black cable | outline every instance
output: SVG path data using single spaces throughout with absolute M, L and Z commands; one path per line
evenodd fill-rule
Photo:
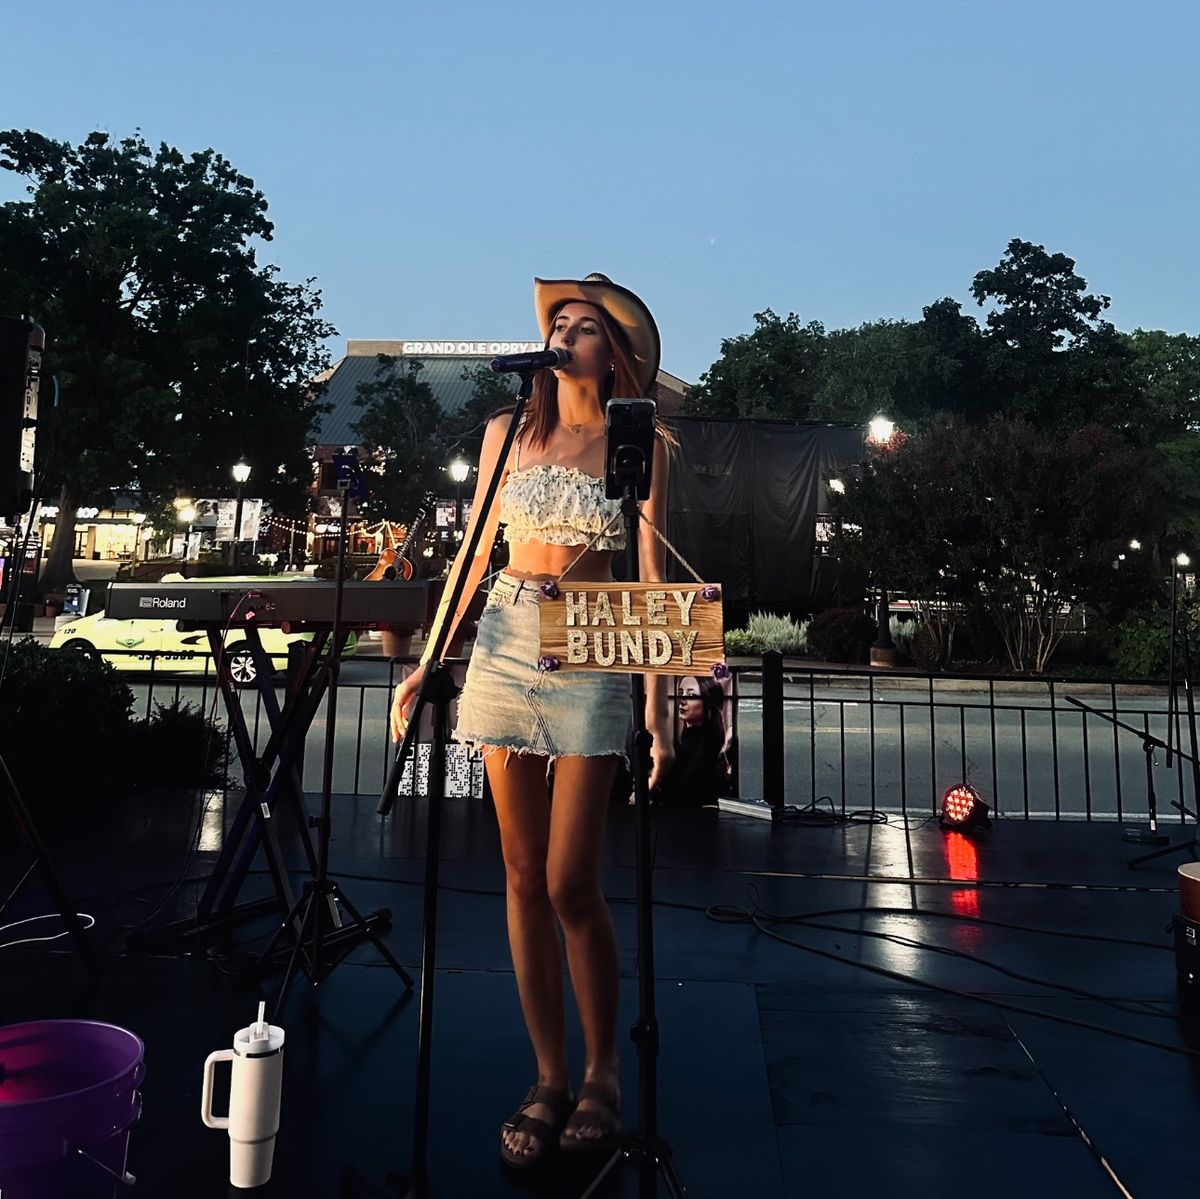
M 791 947 L 904 984 L 1007 1011 L 1090 1031 L 1179 1055 L 1200 1059 L 1200 1051 L 1168 1044 L 1109 1027 L 1024 1007 L 984 995 L 941 985 L 883 967 L 859 961 L 854 961 L 838 953 L 817 948 L 787 937 L 773 930 L 751 911 L 743 910 L 743 918 L 738 922 L 752 924 L 765 935 Z

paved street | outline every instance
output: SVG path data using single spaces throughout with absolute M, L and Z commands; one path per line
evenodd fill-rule
M 1138 736 L 1068 705 L 1068 694 L 1109 712 L 1114 700 L 1107 688 L 1069 683 L 1056 688 L 1055 719 L 1051 719 L 1048 688 L 1034 684 L 996 685 L 993 713 L 986 685 L 958 690 L 940 682 L 934 686 L 931 736 L 930 694 L 925 684 L 876 675 L 873 703 L 863 680 L 817 679 L 810 690 L 807 674 L 790 674 L 785 705 L 785 770 L 787 802 L 800 805 L 828 796 L 839 809 L 877 808 L 927 814 L 947 787 L 965 778 L 979 788 L 993 808 L 1009 815 L 1084 817 L 1089 806 L 1093 817 L 1116 818 L 1119 808 L 1125 820 L 1145 819 L 1147 790 L 1144 752 Z M 378 637 L 366 635 L 359 656 L 343 664 L 337 718 L 334 787 L 336 792 L 379 792 L 390 758 L 387 729 L 390 665 L 380 658 Z M 762 708 L 756 681 L 744 686 L 735 722 L 741 794 L 748 797 L 762 796 Z M 1135 687 L 1117 696 L 1118 718 L 1166 740 L 1165 692 Z M 176 693 L 193 704 L 213 703 L 213 691 L 185 675 L 149 679 L 128 673 L 141 714 L 149 701 L 166 702 Z M 1178 818 L 1170 800 L 1194 801 L 1190 770 L 1167 769 L 1162 752 L 1155 756 L 1154 781 L 1161 816 Z M 313 723 L 306 748 L 306 784 L 315 789 L 321 777 L 326 712 L 323 705 Z M 256 693 L 246 691 L 247 719 L 260 744 L 265 744 L 266 725 Z M 75 562 L 80 578 L 110 577 L 114 563 Z M 47 643 L 53 632 L 53 619 L 36 619 L 34 637 Z M 1178 725 L 1187 744 L 1186 722 Z
M 1113 702 L 1107 690 L 1084 685 L 1058 688 L 1053 722 L 1046 690 L 1021 685 L 1011 691 L 996 687 L 994 713 L 986 690 L 956 690 L 936 685 L 932 718 L 927 688 L 898 688 L 891 679 L 877 686 L 873 705 L 864 689 L 841 682 L 815 684 L 810 700 L 808 683 L 790 685 L 784 711 L 787 802 L 802 805 L 825 795 L 847 810 L 872 807 L 872 777 L 876 807 L 927 815 L 945 788 L 965 778 L 977 786 L 995 809 L 1011 816 L 1054 816 L 1057 757 L 1057 804 L 1063 816 L 1083 818 L 1090 802 L 1093 816 L 1115 819 L 1119 786 L 1124 819 L 1144 818 L 1146 807 L 1145 758 L 1139 738 L 1099 718 L 1065 704 L 1065 694 L 1078 695 L 1105 711 Z M 365 656 L 376 651 L 368 639 L 361 656 L 343 663 L 337 713 L 334 791 L 372 793 L 380 790 L 390 752 L 387 737 L 389 662 Z M 762 795 L 762 703 L 752 685 L 739 701 L 736 729 L 742 795 Z M 1142 688 L 1118 695 L 1118 718 L 1166 739 L 1165 696 Z M 1161 814 L 1172 817 L 1171 798 L 1192 802 L 1191 774 L 1165 768 L 1161 752 L 1153 769 Z M 321 777 L 326 712 L 320 707 L 306 746 L 306 782 L 315 788 Z M 203 699 L 198 682 L 180 677 L 155 681 L 152 699 L 163 703 L 176 694 L 196 704 Z M 263 745 L 268 730 L 256 692 L 243 692 L 249 725 Z M 146 707 L 148 681 L 130 673 L 140 712 Z M 213 703 L 211 686 L 203 697 Z

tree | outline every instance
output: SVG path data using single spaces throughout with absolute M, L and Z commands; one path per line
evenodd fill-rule
M 41 583 L 49 590 L 71 581 L 75 507 L 86 499 L 105 503 L 118 491 L 130 492 L 148 509 L 169 510 L 173 494 L 231 494 L 230 466 L 242 454 L 254 469 L 254 492 L 298 510 L 311 477 L 308 448 L 321 407 L 310 382 L 329 361 L 322 343 L 336 331 L 319 316 L 321 301 L 311 279 L 295 285 L 281 280 L 275 267 L 257 265 L 255 246 L 272 238 L 266 200 L 250 180 L 212 149 L 185 156 L 165 143 L 154 152 L 139 134 L 118 140 L 96 131 L 75 147 L 31 131 L 0 131 L 0 167 L 27 178 L 30 199 L 0 205 L 0 311 L 30 314 L 48 330 L 44 377 L 58 376 L 63 400 L 39 430 L 39 468 L 49 495 L 58 493 L 60 517 Z
M 996 417 L 979 430 L 969 454 L 980 503 L 983 559 L 977 581 L 983 602 L 1003 640 L 1012 670 L 1043 672 L 1064 635 L 1071 610 L 1082 603 L 1100 608 L 1122 599 L 1127 583 L 1115 566 L 1131 538 L 1142 538 L 1162 520 L 1162 490 L 1147 467 L 1147 456 L 1112 431 L 1092 424 L 1062 437 L 1022 421 Z
M 845 492 L 830 496 L 840 524 L 834 543 L 835 554 L 869 575 L 876 584 L 911 600 L 930 643 L 935 668 L 945 667 L 951 659 L 956 628 L 973 593 L 980 560 L 981 519 L 977 507 L 977 490 L 963 451 L 969 443 L 969 431 L 960 417 L 941 417 L 917 434 L 871 448 L 861 470 L 844 478 Z
M 818 322 L 802 325 L 796 313 L 782 319 L 769 309 L 755 314 L 755 331 L 721 341 L 721 357 L 702 375 L 699 384 L 689 389 L 683 407 L 683 415 L 716 419 L 758 418 L 802 421 L 812 418 L 813 404 L 820 381 L 820 369 L 824 346 L 825 330 Z
M 942 663 L 949 661 L 956 623 L 967 605 L 978 601 L 997 628 L 1013 671 L 1044 671 L 1067 628 L 1067 617 L 1078 604 L 1106 607 L 1127 603 L 1132 565 L 1123 572 L 1113 569 L 1130 539 L 1144 537 L 1162 518 L 1163 491 L 1147 468 L 1147 454 L 1127 444 L 1116 432 L 1092 425 L 1064 436 L 1023 421 L 997 416 L 973 428 L 959 417 L 939 418 L 895 447 L 874 449 L 860 477 L 850 479 L 835 506 L 845 523 L 838 550 L 882 585 L 907 595 L 913 602 Z
M 358 385 L 355 404 L 364 410 L 352 429 L 375 454 L 369 485 L 372 497 L 363 507 L 364 513 L 407 521 L 418 509 L 427 493 L 443 494 L 446 484 L 444 469 L 448 460 L 443 432 L 445 420 L 430 385 L 419 378 L 424 365 L 419 359 L 378 355 L 375 379 Z
M 1127 350 L 1113 326 L 1100 316 L 1110 306 L 1110 297 L 1088 293 L 1086 280 L 1075 272 L 1075 261 L 1063 253 L 1048 253 L 1043 246 L 1013 238 L 999 266 L 977 273 L 970 289 L 979 306 L 994 303 L 986 318 L 988 368 L 1007 415 L 1027 418 L 1041 427 L 1073 429 L 1088 423 L 1125 424 L 1139 406 L 1138 382 Z
M 516 375 L 494 373 L 486 363 L 477 363 L 462 370 L 461 379 L 472 384 L 472 396 L 459 411 L 446 417 L 444 437 L 449 452 L 472 447 L 477 460 L 485 426 L 492 415 L 513 405 L 517 386 Z

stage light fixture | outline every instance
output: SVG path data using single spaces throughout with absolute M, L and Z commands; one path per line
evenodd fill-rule
M 979 827 L 990 828 L 991 823 L 988 817 L 988 806 L 976 790 L 968 784 L 963 783 L 950 787 L 943 796 L 939 822 L 942 828 L 964 831 Z

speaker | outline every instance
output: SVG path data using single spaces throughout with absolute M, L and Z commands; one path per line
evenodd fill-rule
M 1177 980 L 1180 990 L 1195 998 L 1200 999 L 1200 922 L 1180 912 L 1173 916 L 1173 926 Z
M 33 497 L 34 467 L 38 398 L 45 333 L 40 326 L 26 318 L 0 317 L 0 516 L 15 517 L 29 510 Z

